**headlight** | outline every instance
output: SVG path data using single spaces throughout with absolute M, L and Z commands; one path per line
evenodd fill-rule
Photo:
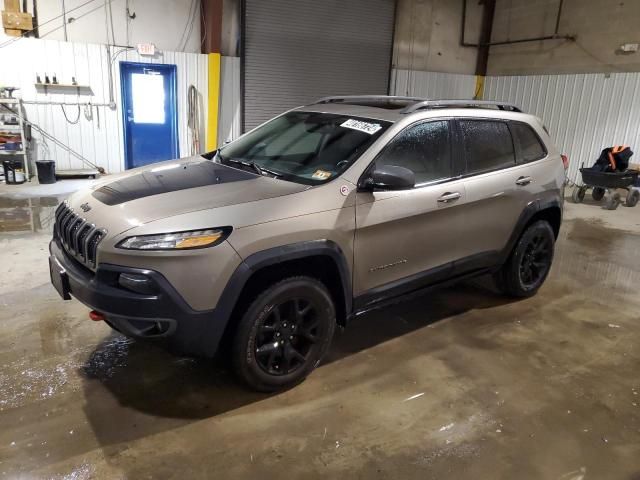
M 168 233 L 164 234 L 144 235 L 128 237 L 117 245 L 118 248 L 141 250 L 161 250 L 190 249 L 210 247 L 218 244 L 225 240 L 231 232 L 231 227 L 226 227 L 222 228 L 209 229 Z

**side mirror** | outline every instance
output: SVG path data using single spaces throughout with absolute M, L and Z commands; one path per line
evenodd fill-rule
M 365 179 L 361 186 L 366 190 L 401 190 L 410 189 L 415 186 L 415 174 L 410 170 L 404 167 L 389 165 L 385 165 L 376 168 L 372 171 L 369 177 Z

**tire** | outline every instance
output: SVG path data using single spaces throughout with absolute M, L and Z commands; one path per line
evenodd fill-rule
M 633 189 L 635 190 L 631 190 L 627 196 L 625 204 L 628 207 L 634 207 L 637 205 L 638 201 L 640 198 L 640 191 Z
M 543 220 L 539 220 L 527 227 L 516 244 L 507 261 L 500 270 L 494 276 L 498 288 L 507 295 L 517 297 L 529 297 L 535 294 L 544 282 L 550 270 L 553 259 L 555 239 L 554 233 L 549 223 Z
M 594 187 L 592 191 L 592 197 L 594 201 L 601 201 L 604 196 L 606 191 L 604 188 L 600 187 Z
M 336 322 L 335 307 L 329 292 L 323 283 L 310 277 L 298 276 L 285 279 L 270 286 L 253 300 L 239 321 L 232 347 L 232 362 L 235 373 L 246 385 L 255 390 L 266 392 L 271 392 L 291 387 L 303 381 L 319 364 L 328 350 L 333 336 Z
M 621 201 L 620 195 L 618 192 L 614 192 L 616 193 L 606 195 L 606 199 L 605 208 L 609 210 L 616 210 L 619 205 Z
M 574 203 L 582 203 L 584 199 L 586 188 L 584 187 L 580 187 L 576 186 L 573 191 L 572 194 L 572 199 Z

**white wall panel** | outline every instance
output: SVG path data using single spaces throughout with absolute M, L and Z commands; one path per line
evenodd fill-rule
M 241 82 L 240 57 L 222 57 L 221 70 L 220 112 L 218 134 L 218 144 L 222 146 L 225 142 L 233 140 L 241 135 L 241 95 L 240 86 Z
M 27 101 L 86 102 L 103 105 L 93 108 L 93 118 L 89 121 L 84 114 L 84 107 L 80 107 L 80 116 L 76 125 L 66 122 L 60 105 L 25 105 L 27 118 L 86 158 L 112 173 L 124 170 L 124 154 L 119 61 L 175 64 L 177 68 L 177 101 L 180 156 L 189 155 L 190 137 L 187 126 L 187 92 L 189 85 L 193 84 L 199 92 L 199 104 L 201 111 L 201 152 L 204 148 L 208 84 L 208 61 L 206 55 L 164 51 L 152 58 L 140 56 L 133 50 L 122 51 L 113 59 L 114 95 L 116 110 L 104 105 L 109 102 L 108 69 L 109 58 L 121 49 L 113 47 L 110 55 L 104 45 L 61 42 L 52 40 L 22 39 L 0 50 L 0 85 L 21 87 L 17 95 Z M 84 168 L 83 163 L 64 149 L 44 140 L 38 133 L 34 131 L 35 147 L 32 151 L 31 159 L 54 159 L 58 170 Z M 51 74 L 55 72 L 60 83 L 70 83 L 73 75 L 79 84 L 91 86 L 93 96 L 55 93 L 46 94 L 37 92 L 34 83 L 39 73 L 43 81 L 45 72 Z M 79 110 L 74 106 L 65 106 L 68 119 L 75 122 Z
M 580 180 L 579 167 L 584 162 L 588 167 L 593 163 L 603 148 L 619 144 L 627 144 L 640 155 L 640 73 L 626 73 L 604 74 L 589 74 L 514 76 L 487 77 L 485 85 L 484 98 L 511 102 L 519 106 L 525 111 L 540 117 L 547 126 L 559 150 L 569 155 L 570 165 L 568 176 L 570 181 Z
M 475 91 L 475 75 L 445 73 L 398 69 L 394 69 L 391 74 L 390 91 L 391 95 L 415 96 L 432 99 L 469 99 L 474 97 Z

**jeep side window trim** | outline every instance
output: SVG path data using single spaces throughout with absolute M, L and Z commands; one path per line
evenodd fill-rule
M 450 122 L 446 120 L 433 120 L 410 125 L 395 136 L 378 155 L 374 161 L 375 167 L 387 165 L 404 167 L 412 171 L 415 175 L 415 188 L 448 180 L 453 174 L 451 144 L 451 133 Z
M 462 144 L 466 161 L 466 175 L 473 175 L 485 173 L 515 166 L 515 151 L 510 131 L 506 122 L 497 120 L 471 119 L 458 119 L 462 140 Z
M 536 132 L 528 125 L 522 122 L 510 121 L 509 125 L 516 150 L 516 163 L 521 164 L 540 160 L 546 157 L 548 153 L 546 147 Z

